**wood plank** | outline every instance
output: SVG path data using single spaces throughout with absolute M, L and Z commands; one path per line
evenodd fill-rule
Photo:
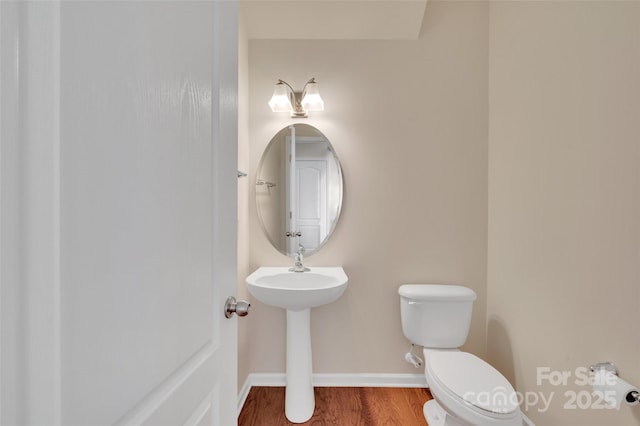
M 314 415 L 305 425 L 374 426 L 412 425 L 421 426 L 427 425 L 422 410 L 423 403 L 432 398 L 428 389 L 423 388 L 319 387 L 314 389 L 316 404 Z M 238 426 L 271 426 L 294 425 L 286 419 L 284 412 L 285 387 L 252 387 L 240 414 L 238 422 Z

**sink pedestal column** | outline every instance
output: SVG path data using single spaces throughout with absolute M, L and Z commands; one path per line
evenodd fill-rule
M 298 311 L 286 310 L 286 329 L 286 380 L 285 403 L 285 413 L 288 420 L 294 423 L 304 423 L 312 417 L 315 407 L 314 389 L 312 383 L 312 357 L 310 331 L 310 308 Z

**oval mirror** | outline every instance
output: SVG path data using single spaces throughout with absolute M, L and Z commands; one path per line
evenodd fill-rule
M 306 256 L 315 253 L 326 243 L 335 228 L 341 212 L 343 185 L 341 166 L 334 150 L 328 139 L 315 127 L 304 124 L 294 124 L 281 129 L 271 140 L 262 156 L 257 172 L 256 189 L 256 202 L 258 214 L 263 230 L 273 246 L 283 254 L 294 256 L 300 246 L 304 247 Z

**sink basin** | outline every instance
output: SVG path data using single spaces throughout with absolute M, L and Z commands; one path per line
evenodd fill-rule
M 311 308 L 330 303 L 339 298 L 345 291 L 348 279 L 342 267 L 313 267 L 307 272 L 291 272 L 288 267 L 261 267 L 246 278 L 247 287 L 252 296 L 266 304 L 286 309 L 286 370 L 285 415 L 291 423 L 304 423 L 314 415 L 315 401 L 312 380 L 312 357 L 310 327 L 310 316 Z
M 313 267 L 307 272 L 290 272 L 288 267 L 261 267 L 246 278 L 249 292 L 263 303 L 273 306 L 295 311 L 311 308 L 331 303 L 339 298 L 344 292 L 347 286 L 348 279 L 342 267 Z

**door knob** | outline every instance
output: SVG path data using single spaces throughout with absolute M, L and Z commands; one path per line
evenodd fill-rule
M 238 301 L 233 297 L 229 297 L 226 301 L 224 308 L 225 312 L 225 318 L 231 318 L 235 312 L 240 318 L 248 315 L 251 306 L 249 302 L 242 300 Z

